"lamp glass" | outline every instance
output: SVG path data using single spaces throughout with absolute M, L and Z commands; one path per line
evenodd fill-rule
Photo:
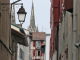
M 24 22 L 25 20 L 26 15 L 24 14 L 18 14 L 19 22 Z

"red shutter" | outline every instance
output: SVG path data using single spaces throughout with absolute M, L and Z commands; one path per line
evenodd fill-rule
M 34 46 L 34 40 L 33 42 L 33 48 Z
M 43 43 L 43 41 L 41 41 L 41 46 Z
M 54 22 L 54 26 L 59 26 L 59 0 L 53 0 L 53 15 L 54 19 L 53 17 Z
M 34 47 L 36 47 L 36 41 L 34 41 Z
M 33 50 L 33 56 L 35 56 L 35 50 Z
M 34 40 L 33 42 L 33 47 L 35 47 L 35 43 L 36 44 Z
M 41 46 L 43 43 L 43 41 L 41 41 Z M 43 54 L 44 53 L 41 53 L 41 57 Z
M 73 8 L 73 0 L 64 0 L 65 11 L 66 10 Z

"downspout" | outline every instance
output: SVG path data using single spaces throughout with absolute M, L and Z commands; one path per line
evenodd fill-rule
M 78 0 L 73 0 L 73 56 L 73 60 L 76 60 L 76 46 L 75 48 L 74 44 L 76 44 L 76 12 L 77 14 L 76 7 L 76 1 Z
M 10 29 L 10 31 L 9 35 L 10 33 L 9 38 L 9 45 L 10 51 L 12 49 L 11 46 L 11 42 L 12 44 L 11 39 L 11 17 L 12 7 L 12 3 L 11 5 L 10 16 L 10 27 L 9 25 Z
M 14 54 L 13 49 L 13 40 L 12 43 L 12 48 L 11 52 L 12 52 L 11 56 L 11 60 L 13 60 L 13 52 Z

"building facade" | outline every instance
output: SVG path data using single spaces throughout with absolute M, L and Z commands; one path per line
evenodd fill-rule
M 50 15 L 51 21 L 51 28 L 53 27 L 53 31 L 51 30 L 51 34 L 50 43 L 51 43 L 50 48 L 50 60 L 80 60 L 79 56 L 80 56 L 79 50 L 80 52 L 79 47 L 80 49 L 79 45 L 80 43 L 79 39 L 80 33 L 79 32 L 80 28 L 79 25 L 80 27 L 79 20 L 80 22 L 79 17 L 80 19 L 79 15 L 80 17 L 79 13 L 80 15 L 79 11 L 80 7 L 79 8 L 80 4 L 80 1 L 78 0 L 51 0 L 51 17 Z M 59 24 L 57 26 L 56 31 L 55 28 L 56 27 L 55 23 L 57 20 L 56 16 L 57 17 L 58 17 Z M 57 46 L 57 50 L 56 51 L 54 46 Z M 59 14 L 55 14 L 56 10 Z M 55 40 L 58 42 L 56 44 Z M 55 42 L 55 43 L 52 43 L 52 41 Z M 53 19 L 52 17 L 53 15 Z M 52 22 L 53 20 L 53 24 Z M 56 32 L 57 30 L 57 34 Z M 57 38 L 57 41 L 56 39 Z
M 32 39 L 30 45 L 31 43 L 30 53 L 31 51 L 30 56 L 30 58 L 33 60 L 43 60 L 43 53 L 41 53 L 41 46 L 45 41 L 45 32 L 33 32 L 32 35 Z
M 57 60 L 58 58 L 58 32 L 59 28 L 58 30 L 59 24 L 59 0 L 50 0 L 51 2 L 50 15 L 50 27 L 51 31 L 50 42 L 50 53 L 49 60 Z
M 0 18 L 0 60 L 11 60 L 11 54 L 9 50 L 10 50 L 9 47 L 9 41 L 10 31 L 9 33 L 10 29 L 10 26 L 9 28 L 10 24 L 9 11 L 10 10 L 4 11 L 1 10 L 2 8 L 0 10 L 1 15 Z M 1 3 L 5 3 L 3 2 L 8 3 L 11 1 L 9 0 L 4 1 L 6 0 L 0 0 Z M 5 8 L 5 9 L 9 8 L 9 6 L 8 4 Z M 1 7 L 2 7 L 2 6 L 1 5 Z M 4 9 L 3 8 L 3 10 L 4 10 Z

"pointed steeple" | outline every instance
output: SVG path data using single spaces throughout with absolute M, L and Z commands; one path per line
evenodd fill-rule
M 14 8 L 12 10 L 11 19 L 11 23 L 14 24 L 15 24 L 15 7 L 14 4 L 12 8 Z
M 31 15 L 30 22 L 30 26 L 28 28 L 29 31 L 32 32 L 36 32 L 37 28 L 36 30 L 35 22 L 34 11 L 34 9 L 33 0 L 32 0 L 32 4 Z
M 32 0 L 32 4 L 31 15 L 30 21 L 30 25 L 33 29 L 35 26 L 35 22 L 34 13 L 34 9 L 33 0 Z

